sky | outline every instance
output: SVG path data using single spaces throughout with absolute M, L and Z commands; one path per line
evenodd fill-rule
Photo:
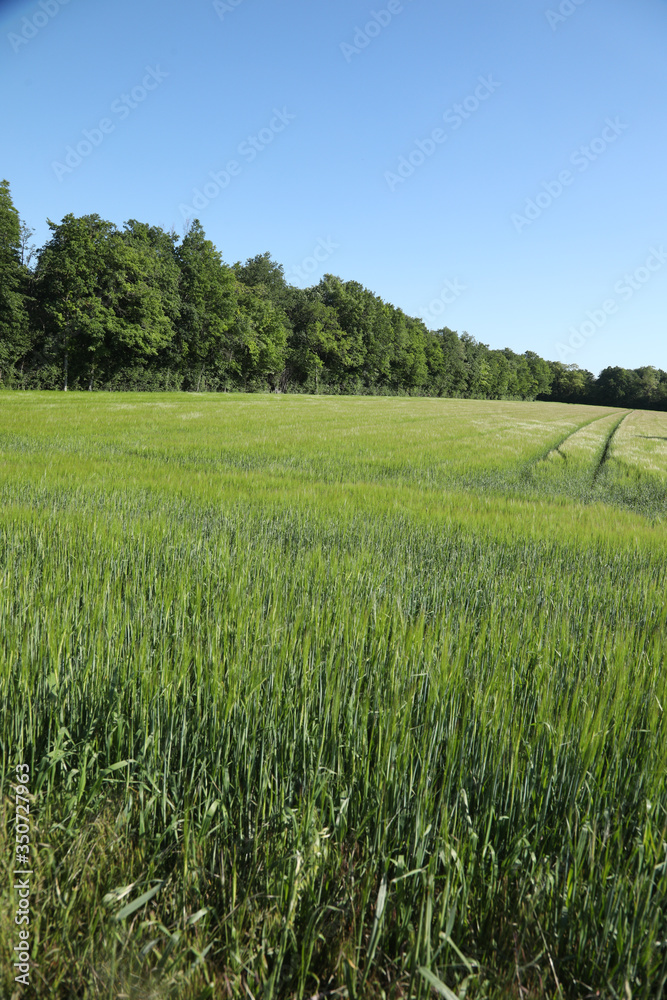
M 595 373 L 610 365 L 667 367 L 667 58 L 667 0 L 304 0 L 37 0 L 0 0 L 0 88 L 3 124 L 0 177 L 9 180 L 14 203 L 41 247 L 50 237 L 47 221 L 94 212 L 120 226 L 132 218 L 182 233 L 188 221 L 197 218 L 228 264 L 269 251 L 292 284 L 307 288 L 327 273 L 356 281 L 435 330 L 447 326 L 489 345 L 579 365 Z

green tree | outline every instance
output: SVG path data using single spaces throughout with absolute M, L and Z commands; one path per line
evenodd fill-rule
M 15 365 L 24 357 L 30 346 L 28 315 L 26 309 L 26 288 L 28 277 L 27 267 L 22 261 L 21 249 L 22 227 L 18 212 L 13 203 L 8 181 L 4 180 L 0 184 L 0 384 L 8 380 Z
M 254 289 L 239 285 L 237 290 L 238 300 L 238 311 L 230 332 L 229 348 L 233 365 L 244 389 L 259 390 L 266 388 L 276 389 L 285 387 L 285 366 L 287 358 L 287 348 L 288 332 L 283 311 Z
M 94 214 L 78 218 L 68 214 L 59 225 L 48 221 L 53 236 L 39 254 L 35 277 L 36 298 L 44 330 L 43 355 L 56 359 L 62 369 L 62 386 L 65 390 L 77 380 L 92 389 L 97 379 L 127 364 L 144 364 L 170 343 L 174 335 L 173 323 L 165 309 L 160 283 L 155 274 L 155 260 L 150 246 L 132 233 L 132 225 L 123 235 L 111 223 Z
M 238 280 L 246 287 L 255 289 L 256 293 L 260 295 L 264 293 L 276 307 L 285 308 L 290 290 L 285 280 L 283 265 L 279 264 L 272 259 L 268 251 L 248 259 L 243 266 L 239 261 L 232 266 Z
M 287 308 L 291 329 L 289 336 L 286 366 L 286 380 L 304 387 L 309 391 L 319 392 L 321 383 L 329 385 L 338 383 L 345 368 L 345 336 L 340 327 L 335 309 L 321 301 L 315 288 L 303 289 L 292 288 Z
M 127 334 L 119 340 L 117 361 L 122 368 L 126 364 L 165 367 L 177 372 L 181 367 L 181 353 L 177 333 L 181 310 L 180 288 L 181 274 L 176 248 L 177 235 L 132 219 L 125 223 L 122 239 L 124 249 L 120 271 L 126 276 L 125 291 L 133 296 L 134 312 L 140 304 L 144 308 L 143 328 L 151 331 L 150 344 L 134 336 L 134 344 L 128 343 Z
M 637 400 L 638 405 L 649 407 L 661 398 L 661 371 L 652 366 L 646 366 L 635 370 L 635 374 L 639 377 L 639 388 Z
M 77 375 L 87 370 L 91 376 L 104 351 L 106 330 L 113 322 L 113 314 L 102 304 L 100 278 L 105 284 L 111 276 L 100 273 L 107 255 L 105 242 L 114 228 L 112 224 L 103 220 L 97 214 L 77 218 L 69 213 L 59 225 L 47 220 L 52 236 L 39 253 L 36 271 L 36 298 L 44 332 L 43 349 L 45 358 L 58 362 L 62 372 L 62 387 L 65 391 L 69 388 L 73 372 Z
M 178 236 L 173 232 L 168 233 L 159 227 L 150 226 L 133 219 L 125 223 L 123 234 L 123 242 L 138 254 L 142 262 L 142 279 L 148 288 L 155 291 L 159 297 L 164 314 L 175 327 L 180 315 L 180 281 L 181 275 L 176 247 Z
M 552 400 L 572 403 L 579 402 L 592 402 L 594 393 L 594 379 L 593 374 L 580 368 L 575 364 L 565 364 L 561 362 L 547 362 L 551 372 L 552 380 L 549 392 L 548 398 Z
M 340 355 L 343 363 L 340 375 L 340 386 L 342 391 L 349 391 L 350 387 L 355 388 L 361 378 L 366 358 L 365 331 L 368 325 L 367 308 L 362 296 L 363 286 L 356 282 L 343 283 L 340 278 L 327 274 L 320 280 L 315 292 L 321 301 L 335 311 L 342 334 L 339 343 Z
M 460 339 L 464 348 L 467 379 L 468 384 L 467 389 L 468 395 L 475 398 L 487 398 L 491 387 L 491 369 L 488 358 L 490 352 L 488 346 L 481 343 L 465 331 L 464 331 Z
M 400 342 L 396 344 L 395 359 L 395 372 L 400 372 L 402 388 L 410 390 L 419 390 L 428 384 L 429 373 L 426 349 L 426 344 L 429 337 L 428 331 L 421 320 L 410 317 L 403 317 L 401 310 L 394 310 L 394 330 L 399 329 L 401 333 Z
M 596 384 L 596 394 L 601 405 L 620 406 L 634 406 L 641 391 L 641 377 L 635 371 L 616 366 L 606 368 L 599 374 Z
M 464 346 L 455 331 L 446 327 L 432 333 L 426 343 L 426 354 L 428 369 L 428 383 L 431 390 L 434 394 L 442 396 L 457 397 L 464 395 L 467 388 L 467 377 L 465 353 Z
M 217 379 L 229 380 L 239 374 L 234 352 L 230 347 L 231 330 L 238 312 L 236 283 L 233 271 L 224 264 L 220 253 L 206 236 L 199 220 L 194 220 L 176 253 L 181 275 L 180 291 L 179 346 L 182 365 L 188 370 L 191 387 L 198 391 L 204 383 L 207 370 Z
M 530 369 L 532 381 L 531 394 L 532 398 L 541 398 L 549 395 L 553 379 L 553 375 L 550 367 L 548 363 L 533 351 L 526 351 L 523 355 L 527 362 Z
M 496 399 L 501 399 L 515 394 L 516 371 L 515 356 L 511 350 L 506 349 L 502 351 L 498 350 L 489 351 L 490 383 L 489 398 Z

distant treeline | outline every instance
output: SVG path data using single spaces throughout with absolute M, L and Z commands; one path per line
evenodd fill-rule
M 183 237 L 132 219 L 121 229 L 95 215 L 67 216 L 58 224 L 50 222 L 51 239 L 37 252 L 31 245 L 31 230 L 20 220 L 6 181 L 0 183 L 0 387 L 30 389 L 250 391 L 280 390 L 285 392 L 422 395 L 496 399 L 532 399 L 667 409 L 667 372 L 651 367 L 637 369 L 607 368 L 597 378 L 574 365 L 546 361 L 532 351 L 492 350 L 465 332 L 460 335 L 446 327 L 433 331 L 355 282 L 328 275 L 307 290 L 288 285 L 282 268 L 266 253 L 228 267 L 196 219 Z

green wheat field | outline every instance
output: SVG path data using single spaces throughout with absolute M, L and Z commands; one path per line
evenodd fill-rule
M 183 998 L 517 998 L 662 998 L 667 989 L 667 414 L 559 404 L 428 399 L 237 395 L 4 393 L 0 393 L 0 666 L 2 818 L 0 825 L 0 995 L 4 998 Z M 15 983 L 15 766 L 30 765 L 31 986 Z

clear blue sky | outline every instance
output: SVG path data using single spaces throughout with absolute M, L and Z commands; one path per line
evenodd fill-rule
M 191 0 L 38 0 L 0 3 L 3 150 L 0 175 L 10 181 L 14 202 L 41 245 L 48 237 L 47 220 L 95 212 L 119 225 L 131 217 L 182 232 L 185 216 L 197 216 L 228 264 L 268 250 L 296 285 L 315 284 L 326 271 L 358 282 L 435 328 L 446 325 L 497 348 L 528 349 L 599 372 L 606 365 L 667 367 L 667 1 L 652 0 L 361 0 Z

